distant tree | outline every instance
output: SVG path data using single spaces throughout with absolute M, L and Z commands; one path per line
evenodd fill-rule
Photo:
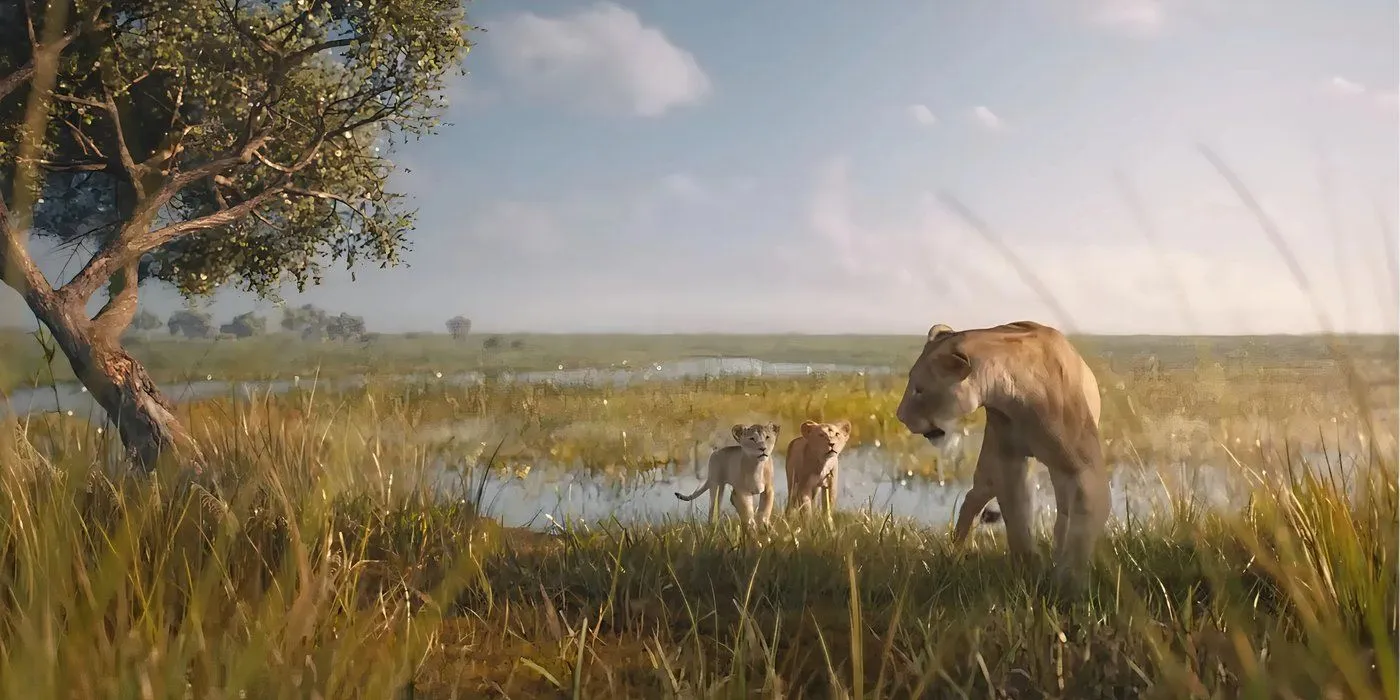
M 166 325 L 158 316 L 148 310 L 142 310 L 134 316 L 132 323 L 132 328 L 142 333 L 148 333 L 163 327 Z
M 483 342 L 483 348 L 490 349 L 494 349 L 499 347 L 501 340 L 499 336 L 493 336 L 495 335 L 487 337 Z
M 256 315 L 252 312 L 248 312 L 233 318 L 230 323 L 225 324 L 220 327 L 220 333 L 229 335 L 238 338 L 247 338 L 264 334 L 266 330 L 266 319 Z
M 446 326 L 448 332 L 454 339 L 461 340 L 466 338 L 470 332 L 472 322 L 463 316 L 459 315 L 447 321 Z
M 80 380 L 116 426 L 123 444 L 142 467 L 175 446 L 195 458 L 201 452 L 141 363 L 122 348 L 120 338 L 136 313 L 141 283 L 166 282 L 193 297 L 231 286 L 266 294 L 290 281 L 301 287 L 319 282 L 327 260 L 351 266 L 395 264 L 413 224 L 413 212 L 390 186 L 394 145 L 433 131 L 444 106 L 445 77 L 459 70 L 468 47 L 465 3 L 455 0 L 246 0 L 38 1 L 0 0 L 0 282 L 13 289 L 50 333 Z M 33 235 L 94 252 L 69 280 L 48 279 L 30 252 Z M 85 312 L 104 286 L 107 301 L 95 315 Z
M 352 340 L 361 338 L 365 332 L 365 324 L 363 318 L 342 313 L 330 319 L 325 328 L 327 337 L 332 340 Z
M 214 332 L 211 318 L 209 314 L 186 309 L 182 309 L 175 312 L 171 315 L 167 323 L 171 335 L 182 336 L 188 338 L 209 338 Z
M 523 340 L 520 339 L 516 339 L 511 341 L 510 345 L 511 349 L 519 350 L 524 348 L 525 344 Z
M 282 328 L 288 331 L 301 333 L 306 336 L 307 331 L 323 329 L 327 322 L 328 316 L 327 312 L 311 304 L 306 304 L 299 307 L 291 308 L 284 308 L 280 324 Z

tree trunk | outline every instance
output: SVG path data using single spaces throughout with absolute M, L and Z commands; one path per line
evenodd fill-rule
M 117 333 L 105 333 L 101 327 L 88 320 L 76 300 L 61 299 L 57 293 L 26 295 L 31 310 L 49 330 L 79 379 L 115 426 L 128 456 L 138 468 L 149 471 L 154 468 L 162 455 L 168 454 L 200 461 L 199 450 L 188 432 L 175 415 L 172 405 L 159 389 L 141 364 L 122 348 Z

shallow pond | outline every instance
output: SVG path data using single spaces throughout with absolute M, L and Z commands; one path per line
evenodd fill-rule
M 548 530 L 566 523 L 585 524 L 613 520 L 626 524 L 652 524 L 680 518 L 708 518 L 709 493 L 689 503 L 678 501 L 674 492 L 691 493 L 702 483 L 690 464 L 671 469 L 657 469 L 621 477 L 546 467 L 532 469 L 527 475 L 488 479 L 483 496 L 482 511 L 508 525 Z M 1191 465 L 1170 465 L 1155 469 L 1125 466 L 1114 470 L 1111 483 L 1113 520 L 1121 523 L 1168 519 L 1188 504 L 1197 509 L 1238 510 L 1258 487 L 1257 478 L 1244 475 L 1243 470 Z M 950 525 L 970 485 L 965 481 L 943 481 L 893 475 L 886 452 L 870 448 L 855 450 L 842 456 L 837 507 L 843 510 L 866 510 L 876 515 L 909 518 L 934 528 Z M 1033 503 L 1039 526 L 1050 527 L 1056 507 L 1047 469 L 1034 462 L 1030 473 Z M 450 492 L 471 494 L 480 473 L 444 473 L 438 487 Z M 787 494 L 781 457 L 775 467 L 775 515 L 781 514 Z M 735 513 L 726 496 L 721 503 L 721 517 L 732 518 Z M 1310 463 L 1324 471 L 1326 467 L 1319 461 Z

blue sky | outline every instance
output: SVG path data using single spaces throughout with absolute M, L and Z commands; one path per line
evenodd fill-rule
M 397 186 L 412 195 L 421 213 L 405 268 L 330 274 L 324 286 L 284 298 L 362 315 L 378 331 L 441 330 L 447 317 L 465 313 L 481 331 L 922 332 L 935 321 L 963 328 L 1028 318 L 1097 333 L 1224 333 L 1309 332 L 1319 330 L 1317 307 L 1338 330 L 1395 331 L 1397 314 L 1386 245 L 1400 206 L 1397 98 L 1400 18 L 1393 0 L 1001 0 L 870 3 L 521 2 L 482 0 L 468 6 L 474 22 L 487 28 L 467 62 L 471 75 L 450 87 L 451 110 L 440 135 L 402 149 Z M 1199 141 L 1218 151 L 1252 189 L 1300 259 L 1312 292 L 1303 292 L 1244 206 L 1195 147 Z M 1016 276 L 1006 259 L 938 200 L 949 191 L 982 218 L 1047 287 L 1069 318 L 1061 317 Z M 1127 174 L 1158 234 L 1151 246 L 1115 184 L 1114 169 Z M 208 304 L 218 318 L 270 304 L 227 292 Z M 143 294 L 144 306 L 164 315 L 182 304 L 172 292 L 152 287 Z M 2 291 L 0 323 L 32 323 L 15 294 Z

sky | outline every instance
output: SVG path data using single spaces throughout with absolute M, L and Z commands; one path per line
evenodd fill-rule
M 463 313 L 479 332 L 677 332 L 922 333 L 936 321 L 964 329 L 1026 319 L 1093 333 L 1307 333 L 1322 330 L 1396 332 L 1395 223 L 1400 217 L 1400 151 L 1396 89 L 1400 81 L 1400 20 L 1394 0 L 980 0 L 976 2 L 813 3 L 782 0 L 742 3 L 477 1 L 467 6 L 472 23 L 486 28 L 448 92 L 451 105 L 439 134 L 401 148 L 394 183 L 420 211 L 404 268 L 331 272 L 322 286 L 284 299 L 362 315 L 377 332 L 443 330 L 447 318 Z M 1293 269 L 1200 146 L 1218 155 L 1256 197 L 1298 263 Z M 229 291 L 204 305 L 220 321 L 251 308 L 278 315 L 271 303 Z M 33 324 L 16 294 L 0 288 L 0 325 Z M 184 304 L 172 290 L 145 288 L 142 305 L 163 316 Z M 65 261 L 45 254 L 44 268 L 56 274 Z

